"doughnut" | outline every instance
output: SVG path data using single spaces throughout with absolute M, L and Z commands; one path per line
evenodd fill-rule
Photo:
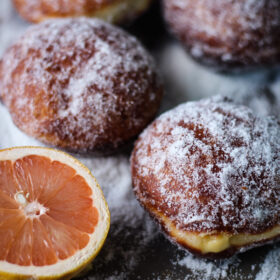
M 224 258 L 262 244 L 274 241 L 280 237 L 280 122 L 272 117 L 257 118 L 249 108 L 221 99 L 213 98 L 183 104 L 163 114 L 145 129 L 136 142 L 131 158 L 131 167 L 133 186 L 136 196 L 140 203 L 160 225 L 171 240 L 193 253 L 206 258 Z
M 116 27 L 97 19 L 81 18 L 73 19 L 54 19 L 30 27 L 24 35 L 5 52 L 0 69 L 0 78 L 1 98 L 4 104 L 8 108 L 16 126 L 27 134 L 51 146 L 55 146 L 75 152 L 89 152 L 104 153 L 117 150 L 120 146 L 136 137 L 153 119 L 159 106 L 163 90 L 153 59 L 136 39 L 125 32 Z
M 208 0 L 164 0 L 164 12 L 166 20 L 171 30 L 179 39 L 192 57 L 199 62 L 220 71 L 240 70 L 279 64 L 280 58 L 280 1 L 276 0 L 220 0 L 216 1 Z
M 97 17 L 112 23 L 121 23 L 132 20 L 145 11 L 151 4 L 152 0 L 58 0 L 60 1 L 54 0 L 13 0 L 15 8 L 22 17 L 26 20 L 35 23 L 37 23 L 47 19 L 61 17 L 78 17 L 82 16 L 89 17 Z

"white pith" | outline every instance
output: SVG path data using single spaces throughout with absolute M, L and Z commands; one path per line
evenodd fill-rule
M 19 192 L 17 192 L 14 197 L 15 201 L 19 204 L 27 219 L 28 218 L 37 218 L 44 214 L 48 212 L 49 209 L 45 207 L 37 201 L 31 201 L 31 203 L 28 199 L 29 197 L 29 193 L 25 194 L 21 191 Z
M 56 264 L 44 266 L 22 266 L 9 263 L 5 261 L 0 261 L 0 271 L 10 274 L 28 275 L 34 277 L 44 277 L 60 275 L 70 272 L 87 263 L 87 260 L 92 258 L 100 248 L 107 234 L 109 227 L 109 214 L 108 207 L 103 196 L 103 194 L 94 177 L 91 175 L 90 171 L 80 164 L 73 158 L 65 153 L 43 148 L 29 147 L 27 149 L 17 148 L 0 151 L 0 161 L 7 160 L 14 160 L 30 155 L 38 155 L 45 156 L 53 160 L 59 161 L 75 169 L 77 173 L 83 177 L 92 189 L 92 195 L 93 203 L 99 213 L 98 223 L 95 228 L 94 233 L 90 235 L 90 240 L 86 247 L 79 251 L 71 257 L 65 260 L 59 260 Z M 24 210 L 26 215 L 33 216 L 33 210 L 47 211 L 47 209 L 35 202 L 25 204 Z M 24 203 L 24 199 L 20 196 L 20 201 Z

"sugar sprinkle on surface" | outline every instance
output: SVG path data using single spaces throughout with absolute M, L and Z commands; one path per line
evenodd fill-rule
M 142 134 L 136 145 L 136 149 L 132 159 L 134 174 L 134 186 L 136 192 L 146 204 L 154 202 L 155 207 L 174 222 L 181 229 L 206 232 L 220 230 L 236 234 L 241 232 L 254 233 L 265 231 L 280 223 L 280 187 L 279 183 L 280 169 L 280 126 L 277 120 L 271 117 L 263 118 L 255 117 L 252 111 L 244 106 L 239 106 L 227 101 L 220 97 L 185 103 L 163 114 L 151 125 Z M 154 183 L 151 191 L 149 184 L 150 180 Z
M 138 40 L 121 29 L 97 19 L 76 18 L 74 19 L 58 19 L 47 21 L 29 28 L 23 36 L 5 53 L 1 65 L 1 76 L 0 85 L 2 89 L 1 95 L 4 103 L 9 108 L 15 123 L 30 135 L 34 135 L 48 143 L 48 139 L 52 139 L 53 144 L 71 146 L 75 149 L 91 149 L 103 143 L 116 146 L 120 143 L 135 135 L 151 117 L 147 112 L 139 113 L 139 107 L 145 109 L 146 104 L 151 106 L 151 115 L 156 109 L 161 89 L 152 58 Z M 115 127 L 127 131 L 127 135 L 120 135 L 115 131 Z M 15 78 L 12 83 L 10 77 Z

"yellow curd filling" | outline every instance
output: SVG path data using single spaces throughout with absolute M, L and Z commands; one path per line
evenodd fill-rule
M 218 253 L 223 251 L 231 247 L 239 247 L 248 245 L 257 242 L 268 240 L 279 235 L 280 235 L 280 226 L 276 226 L 270 230 L 263 233 L 257 234 L 248 234 L 244 233 L 233 235 L 226 233 L 219 233 L 215 232 L 211 233 L 196 233 L 188 232 L 181 230 L 177 229 L 175 225 L 171 221 L 165 217 L 161 216 L 161 218 L 165 224 L 170 234 L 179 242 L 185 244 L 191 248 L 198 250 L 203 254 L 210 253 Z

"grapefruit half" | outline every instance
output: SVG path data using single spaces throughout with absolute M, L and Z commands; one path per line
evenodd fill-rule
M 18 147 L 4 150 L 0 150 L 0 279 L 70 279 L 75 276 L 92 261 L 102 247 L 109 230 L 110 218 L 108 207 L 98 183 L 87 168 L 77 160 L 68 154 L 52 149 L 37 147 Z

